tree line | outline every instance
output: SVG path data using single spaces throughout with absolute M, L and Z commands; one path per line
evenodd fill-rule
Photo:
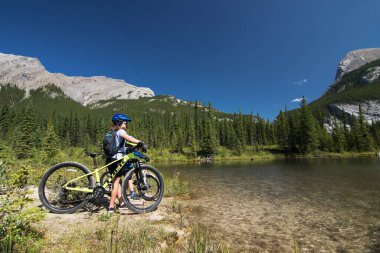
M 318 111 L 314 113 L 303 99 L 300 110 L 280 112 L 276 119 L 272 122 L 252 114 L 220 114 L 210 105 L 204 106 L 196 102 L 186 111 L 167 110 L 161 113 L 153 112 L 146 112 L 140 115 L 128 114 L 134 121 L 127 126 L 130 134 L 145 141 L 151 148 L 162 149 L 169 149 L 173 152 L 185 152 L 191 156 L 204 155 L 210 155 L 216 152 L 220 146 L 234 151 L 238 155 L 243 153 L 248 145 L 259 149 L 261 146 L 276 145 L 287 155 L 300 154 L 307 154 L 318 150 L 332 152 L 356 151 L 371 151 L 380 146 L 380 123 L 368 124 L 365 120 L 361 109 L 358 117 L 347 117 L 342 121 L 334 119 L 331 134 L 326 130 L 324 119 L 326 115 L 318 115 Z M 38 151 L 43 151 L 46 156 L 53 156 L 58 153 L 60 149 L 71 147 L 83 147 L 87 149 L 101 149 L 102 141 L 104 135 L 112 125 L 110 117 L 100 116 L 95 113 L 89 113 L 85 116 L 72 112 L 68 115 L 62 115 L 54 112 L 48 117 L 38 113 L 32 103 L 28 103 L 25 107 L 19 110 L 4 104 L 0 111 L 0 149 L 8 148 L 20 159 L 32 157 Z
M 275 121 L 278 143 L 285 154 L 306 154 L 317 150 L 329 152 L 341 152 L 348 151 L 359 152 L 372 151 L 380 146 L 380 122 L 373 122 L 370 124 L 366 121 L 360 105 L 359 106 L 359 116 L 345 114 L 343 120 L 339 120 L 331 116 L 325 114 L 318 109 L 313 111 L 307 104 L 304 97 L 301 102 L 301 106 L 300 110 L 289 112 L 280 112 Z M 330 122 L 326 126 L 326 117 Z M 330 126 L 331 132 L 326 129 Z
M 169 149 L 173 152 L 189 152 L 194 156 L 201 154 L 209 155 L 215 152 L 220 145 L 233 150 L 239 154 L 243 153 L 246 146 L 258 146 L 276 144 L 275 125 L 257 115 L 243 115 L 242 113 L 230 115 L 223 117 L 217 116 L 217 112 L 211 105 L 205 106 L 195 103 L 187 112 L 172 110 L 168 110 L 163 113 L 147 112 L 141 115 L 128 114 L 133 120 L 128 126 L 129 134 L 145 141 L 150 147 L 160 149 Z M 96 113 L 83 116 L 73 112 L 65 116 L 54 112 L 48 117 L 39 114 L 33 104 L 29 103 L 20 110 L 4 105 L 0 111 L 0 125 L 1 131 L 0 138 L 3 144 L 9 144 L 19 158 L 30 158 L 36 150 L 44 150 L 50 156 L 55 155 L 61 148 L 76 147 L 82 147 L 92 149 L 100 149 L 104 135 L 112 125 L 111 117 L 97 117 Z

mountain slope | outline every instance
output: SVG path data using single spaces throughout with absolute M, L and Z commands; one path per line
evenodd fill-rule
M 100 100 L 113 99 L 136 99 L 142 97 L 151 97 L 155 95 L 151 89 L 138 87 L 127 83 L 122 80 L 113 79 L 102 76 L 86 77 L 69 77 L 59 73 L 52 73 L 48 72 L 38 59 L 29 57 L 0 53 L 0 84 L 13 84 L 22 89 L 28 94 L 30 90 L 34 90 L 49 84 L 53 84 L 61 89 L 65 95 L 84 105 L 95 103 Z
M 30 90 L 27 97 L 26 92 L 14 85 L 0 85 L 0 107 L 7 105 L 16 108 L 24 108 L 28 103 L 32 103 L 37 112 L 47 117 L 51 116 L 53 112 L 62 115 L 68 115 L 73 112 L 82 115 L 92 114 L 98 117 L 107 117 L 116 112 L 121 112 L 130 115 L 141 115 L 149 112 L 161 114 L 173 111 L 187 113 L 193 110 L 196 102 L 189 102 L 177 99 L 174 96 L 162 95 L 151 97 L 144 97 L 136 99 L 115 99 L 102 100 L 89 106 L 85 106 L 69 97 L 65 95 L 62 89 L 52 84 L 40 87 L 34 90 Z M 225 117 L 229 115 L 214 109 L 212 110 L 220 117 Z M 197 102 L 197 106 L 201 109 L 205 107 L 201 103 Z
M 338 66 L 337 78 L 334 82 L 321 97 L 310 104 L 314 109 L 320 109 L 327 110 L 329 114 L 342 118 L 344 114 L 357 116 L 359 113 L 359 105 L 361 105 L 364 116 L 368 122 L 380 120 L 380 59 L 369 62 L 363 56 L 364 60 L 360 63 L 356 62 L 355 66 L 361 66 L 348 72 L 342 73 Z M 377 53 L 372 57 L 366 56 L 371 59 L 380 58 L 380 55 L 376 55 L 379 50 L 371 50 Z M 363 52 L 369 53 L 364 50 Z

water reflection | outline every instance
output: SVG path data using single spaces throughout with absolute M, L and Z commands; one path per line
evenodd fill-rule
M 191 218 L 208 224 L 214 227 L 220 237 L 227 241 L 237 251 L 263 251 L 294 252 L 295 241 L 300 251 L 332 251 L 375 252 L 380 249 L 380 159 L 296 159 L 294 160 L 258 161 L 248 162 L 230 162 L 206 164 L 161 164 L 157 166 L 167 173 L 174 170 L 180 172 L 182 177 L 190 182 L 192 194 L 194 197 L 193 204 L 198 206 L 199 212 Z

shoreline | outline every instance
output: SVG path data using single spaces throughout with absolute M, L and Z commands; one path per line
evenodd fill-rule
M 223 158 L 217 157 L 212 159 L 208 161 L 201 161 L 200 158 L 190 158 L 192 159 L 186 158 L 174 159 L 170 158 L 162 159 L 151 159 L 152 162 L 163 163 L 179 162 L 182 163 L 204 163 L 236 161 L 262 161 L 266 160 L 299 159 L 319 159 L 317 158 L 326 159 L 332 158 L 335 159 L 340 158 L 344 159 L 349 158 L 374 158 L 378 157 L 377 152 L 366 152 L 356 153 L 348 152 L 342 153 L 326 152 L 321 153 L 317 153 L 304 155 L 291 155 L 287 156 L 284 154 L 278 155 L 280 154 L 275 154 L 270 153 L 266 156 L 254 156 L 256 155 L 248 156 L 246 155 L 242 157 L 240 156 L 233 156 L 229 158 Z

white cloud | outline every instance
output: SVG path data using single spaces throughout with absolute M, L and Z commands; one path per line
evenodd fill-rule
M 294 102 L 298 103 L 302 101 L 302 98 L 296 98 L 294 99 L 289 102 Z
M 307 79 L 304 79 L 300 80 L 293 82 L 293 84 L 298 86 L 301 87 L 307 84 L 308 84 L 308 80 Z

